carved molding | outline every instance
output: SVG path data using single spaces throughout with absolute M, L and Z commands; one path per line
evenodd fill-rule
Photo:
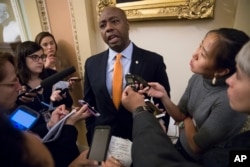
M 69 0 L 70 16 L 71 20 L 72 30 L 74 42 L 75 51 L 78 65 L 79 72 L 80 76 L 83 76 L 83 68 L 82 70 L 83 65 L 82 63 L 83 61 L 81 59 L 80 48 L 78 39 L 78 35 L 76 27 L 76 22 L 74 10 L 73 3 L 72 1 L 74 0 Z
M 42 31 L 46 31 L 51 32 L 50 23 L 49 24 L 48 14 L 46 6 L 46 1 L 44 0 L 37 0 L 37 3 L 39 15 L 41 23 L 42 29 Z
M 187 6 L 181 7 L 179 9 L 178 14 L 178 18 L 196 19 L 203 18 L 212 18 L 213 16 L 214 10 L 215 0 L 203 0 L 197 1 L 191 0 L 189 4 Z
M 99 0 L 97 3 L 97 12 L 100 14 L 104 7 L 109 6 L 115 6 L 119 7 L 125 11 L 129 20 L 132 21 L 150 20 L 169 19 L 194 19 L 213 18 L 214 14 L 214 12 L 215 0 L 148 0 L 132 2 L 122 3 L 116 3 L 116 0 Z
M 109 6 L 115 6 L 116 3 L 115 0 L 99 0 L 97 3 L 96 8 L 97 6 L 97 11 L 99 16 L 102 11 L 104 7 Z
M 78 65 L 79 72 L 82 77 L 83 75 L 82 63 L 81 59 L 79 45 L 77 34 L 76 25 L 74 10 L 73 5 L 73 0 L 68 0 L 69 4 L 70 17 L 71 19 L 72 30 L 74 42 L 75 51 Z M 51 32 L 51 29 L 49 21 L 48 14 L 46 6 L 46 0 L 37 0 L 37 3 L 39 15 L 42 27 L 42 31 L 46 31 Z

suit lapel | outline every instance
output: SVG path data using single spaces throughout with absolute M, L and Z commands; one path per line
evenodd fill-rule
M 106 70 L 107 66 L 108 54 L 108 50 L 104 52 L 100 55 L 100 59 L 98 64 L 93 68 L 100 69 L 96 71 L 100 71 L 96 74 L 99 75 L 100 75 L 101 79 L 100 77 L 100 81 L 104 84 L 101 85 L 104 85 L 106 88 Z
M 132 60 L 131 62 L 130 71 L 131 74 L 136 74 L 140 73 L 140 72 L 142 69 L 144 61 L 142 53 L 140 48 L 139 48 L 135 45 L 133 44 Z
M 106 95 L 110 96 L 109 95 L 106 84 L 106 74 L 107 68 L 106 70 L 107 66 L 108 54 L 108 50 L 107 50 L 100 55 L 100 59 L 99 64 L 94 68 L 99 69 L 96 75 L 99 75 L 100 77 L 100 81 L 102 84 L 100 85 L 103 85 L 103 91 L 105 88 L 105 95 Z

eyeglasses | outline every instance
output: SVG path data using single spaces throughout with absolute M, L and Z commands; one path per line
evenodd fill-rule
M 0 86 L 4 86 L 13 87 L 16 89 L 19 88 L 20 84 L 18 77 L 17 79 L 16 77 L 15 81 L 13 81 L 9 83 L 0 83 Z
M 35 55 L 31 55 L 25 56 L 31 58 L 34 62 L 38 62 L 40 58 L 42 61 L 46 61 L 45 60 L 47 56 L 44 54 L 40 56 L 38 55 L 33 54 Z

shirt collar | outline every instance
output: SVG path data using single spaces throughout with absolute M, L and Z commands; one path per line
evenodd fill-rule
M 121 53 L 123 56 L 124 57 L 127 59 L 131 59 L 132 55 L 133 48 L 133 44 L 130 40 L 130 43 L 127 48 L 124 49 Z M 115 56 L 119 53 L 115 51 L 110 48 L 109 49 L 109 59 L 114 60 Z

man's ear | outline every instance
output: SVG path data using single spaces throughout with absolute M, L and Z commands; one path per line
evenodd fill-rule
M 128 20 L 127 19 L 126 23 L 128 27 L 129 30 L 130 28 L 130 24 Z

